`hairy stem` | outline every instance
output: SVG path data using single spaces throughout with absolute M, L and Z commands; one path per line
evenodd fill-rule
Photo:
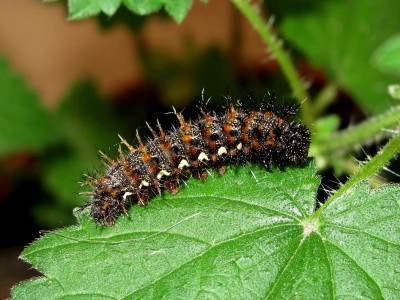
M 329 206 L 329 204 L 343 195 L 361 181 L 371 177 L 378 171 L 387 165 L 389 161 L 397 155 L 400 151 L 400 134 L 398 134 L 390 140 L 383 148 L 380 152 L 372 158 L 360 168 L 358 170 L 349 180 L 326 201 L 326 203 L 319 208 L 314 217 L 318 217 L 323 209 Z
M 384 130 L 394 128 L 399 124 L 400 116 L 400 106 L 398 106 L 379 116 L 370 119 L 354 127 L 335 133 L 329 137 L 329 139 L 312 143 L 309 156 L 314 156 L 323 155 L 327 156 L 340 154 L 340 152 L 344 153 L 355 146 L 366 143 L 370 141 L 375 141 L 380 137 L 388 135 L 388 131 Z
M 280 65 L 293 91 L 294 96 L 299 103 L 302 104 L 302 117 L 303 121 L 308 127 L 313 128 L 314 118 L 313 108 L 312 107 L 309 96 L 302 82 L 300 77 L 287 53 L 283 49 L 280 41 L 272 31 L 270 26 L 267 24 L 248 0 L 231 0 L 247 19 L 255 30 L 260 36 Z

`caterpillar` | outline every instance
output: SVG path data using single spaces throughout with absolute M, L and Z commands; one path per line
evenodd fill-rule
M 178 126 L 166 132 L 157 121 L 158 134 L 147 124 L 152 135 L 145 143 L 136 132 L 138 146 L 134 147 L 120 136 L 121 144 L 126 146 L 128 151 L 124 153 L 119 146 L 119 158 L 117 162 L 101 152 L 108 165 L 105 173 L 94 176 L 85 175 L 89 179 L 81 184 L 92 186 L 90 201 L 80 209 L 89 207 L 91 216 L 97 223 L 107 226 L 112 226 L 121 214 L 127 214 L 127 209 L 133 204 L 146 205 L 151 198 L 165 190 L 173 194 L 178 193 L 180 183 L 191 176 L 203 180 L 208 176 L 207 168 L 214 168 L 221 174 L 225 173 L 227 164 L 244 164 L 248 163 L 263 164 L 269 171 L 273 165 L 282 170 L 288 166 L 298 166 L 307 160 L 310 141 L 310 133 L 306 126 L 299 123 L 289 121 L 289 116 L 297 114 L 298 106 L 286 105 L 274 111 L 275 97 L 270 95 L 268 100 L 264 100 L 259 109 L 244 109 L 239 102 L 235 105 L 231 102 L 221 114 L 201 108 L 198 119 L 191 121 L 186 121 L 180 112 L 173 111 L 179 122 Z

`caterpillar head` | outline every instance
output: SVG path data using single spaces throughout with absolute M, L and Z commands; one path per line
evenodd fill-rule
M 301 124 L 292 122 L 290 123 L 286 123 L 284 127 L 281 130 L 279 148 L 280 155 L 284 157 L 280 158 L 285 161 L 290 165 L 297 165 L 302 163 L 306 161 L 308 156 L 308 152 L 310 143 L 310 133 L 307 127 Z

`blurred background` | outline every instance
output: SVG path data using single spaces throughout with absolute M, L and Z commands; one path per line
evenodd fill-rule
M 85 203 L 88 199 L 78 194 L 81 190 L 78 183 L 84 173 L 103 169 L 97 153 L 99 149 L 115 157 L 119 133 L 132 143 L 136 127 L 143 136 L 148 136 L 144 121 L 154 124 L 157 119 L 167 128 L 177 123 L 169 113 L 172 105 L 189 117 L 197 117 L 196 104 L 201 98 L 203 88 L 205 98 L 211 97 L 210 107 L 221 107 L 226 101 L 223 96 L 229 94 L 246 99 L 247 94 L 263 95 L 268 91 L 274 92 L 285 101 L 290 101 L 292 95 L 286 79 L 258 36 L 229 0 L 207 2 L 195 1 L 183 22 L 179 25 L 163 11 L 144 17 L 135 15 L 122 6 L 112 18 L 102 14 L 83 21 L 69 21 L 65 3 L 44 4 L 35 0 L 1 0 L 0 5 L 0 225 L 2 232 L 0 243 L 0 299 L 8 297 L 11 285 L 37 274 L 17 258 L 24 246 L 40 236 L 40 232 L 75 224 L 72 209 Z M 395 0 L 386 0 L 386 6 L 373 0 L 333 1 L 272 1 L 254 1 L 266 17 L 274 15 L 276 30 L 282 37 L 312 97 L 306 100 L 318 106 L 315 123 L 326 134 L 356 124 L 364 119 L 386 111 L 397 103 L 387 93 L 388 84 L 399 82 L 400 67 L 381 59 L 387 43 L 400 36 L 400 3 Z M 371 137 L 371 141 L 362 147 L 362 151 L 349 151 L 321 159 L 320 170 L 325 188 L 336 188 L 339 179 L 345 179 L 350 172 L 344 155 L 361 159 L 375 154 L 384 140 Z M 399 180 L 387 174 L 381 174 L 382 181 Z M 324 201 L 326 194 L 322 188 L 319 201 Z M 390 168 L 398 170 L 396 161 Z

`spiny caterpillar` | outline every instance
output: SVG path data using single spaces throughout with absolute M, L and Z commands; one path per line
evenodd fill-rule
M 120 157 L 117 162 L 102 153 L 108 164 L 108 168 L 103 175 L 91 176 L 86 175 L 89 179 L 81 184 L 92 186 L 91 199 L 83 208 L 89 207 L 91 216 L 99 223 L 111 227 L 122 213 L 127 214 L 127 209 L 131 204 L 146 205 L 151 198 L 165 190 L 173 194 L 178 193 L 180 183 L 191 176 L 203 180 L 208 176 L 207 168 L 214 168 L 221 174 L 225 173 L 227 164 L 234 164 L 238 165 L 248 163 L 263 164 L 269 171 L 272 164 L 282 170 L 285 166 L 296 166 L 306 161 L 310 142 L 310 132 L 304 125 L 288 121 L 290 116 L 296 114 L 299 107 L 287 104 L 273 113 L 274 96 L 270 96 L 268 101 L 262 104 L 260 109 L 243 109 L 241 105 L 228 105 L 224 112 L 220 114 L 200 108 L 200 115 L 198 119 L 192 122 L 186 121 L 180 113 L 174 112 L 179 122 L 179 127 L 165 132 L 159 123 L 157 125 L 159 133 L 157 133 L 147 124 L 153 136 L 144 144 L 137 133 L 138 148 L 131 146 L 126 140 L 119 136 L 122 142 L 129 150 L 126 154 L 119 148 Z

